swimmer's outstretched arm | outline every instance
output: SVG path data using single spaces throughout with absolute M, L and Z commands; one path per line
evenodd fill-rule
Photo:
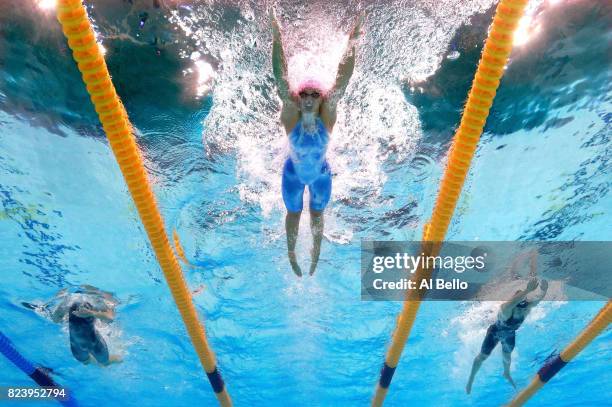
M 529 261 L 530 269 L 529 276 L 534 279 L 537 275 L 537 266 L 538 252 L 535 248 L 529 252 L 529 256 L 530 260 Z
M 283 102 L 283 103 L 291 101 L 287 76 L 287 63 L 282 44 L 280 29 L 274 10 L 271 7 L 270 12 L 270 18 L 271 22 L 273 39 L 272 54 L 273 73 L 277 84 L 279 95 Z
M 281 37 L 280 28 L 273 9 L 270 9 L 270 15 L 273 37 L 272 58 L 273 72 L 277 85 L 279 97 L 281 98 L 282 102 L 281 121 L 287 133 L 291 131 L 299 119 L 299 109 L 291 97 L 287 75 L 288 70 Z
M 64 297 L 62 301 L 60 303 L 50 315 L 51 320 L 56 323 L 58 323 L 62 321 L 65 316 L 68 312 L 69 308 L 69 302 L 67 297 Z
M 543 300 L 543 299 L 546 295 L 548 288 L 548 281 L 544 279 L 541 279 L 539 285 L 541 291 L 537 298 L 530 302 L 529 306 L 531 307 L 535 307 L 539 302 Z
M 362 34 L 361 30 L 365 17 L 362 13 L 358 18 L 349 37 L 349 41 L 347 49 L 338 68 L 338 71 L 333 91 L 334 95 L 340 98 L 342 97 L 353 73 L 355 64 L 357 41 Z
M 75 310 L 74 315 L 84 318 L 89 317 L 94 317 L 99 319 L 105 322 L 112 322 L 115 318 L 115 313 L 113 309 L 108 307 L 104 307 L 95 309 L 81 307 L 76 311 Z
M 112 322 L 115 318 L 115 314 L 114 310 L 110 309 L 105 310 L 107 311 L 95 311 L 93 316 L 94 316 L 105 322 Z
M 343 56 L 339 66 L 334 87 L 328 99 L 324 101 L 321 107 L 321 115 L 324 122 L 329 129 L 335 124 L 336 116 L 336 108 L 337 104 L 344 94 L 354 70 L 356 54 L 356 42 L 361 34 L 361 27 L 365 18 L 362 13 L 359 17 L 349 37 L 349 42 L 348 47 Z

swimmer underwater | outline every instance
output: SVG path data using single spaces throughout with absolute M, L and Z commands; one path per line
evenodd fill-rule
M 515 340 L 516 332 L 522 324 L 529 313 L 545 296 L 548 288 L 548 281 L 533 277 L 529 281 L 525 290 L 517 291 L 513 297 L 502 305 L 497 318 L 496 322 L 489 326 L 479 354 L 475 357 L 466 388 L 466 393 L 470 395 L 475 376 L 482 364 L 489 356 L 499 342 L 502 346 L 504 376 L 513 387 L 517 388 L 510 374 L 511 356 L 515 346 Z M 528 294 L 536 290 L 539 285 L 541 292 L 532 298 L 527 298 Z
M 310 197 L 309 209 L 311 230 L 313 237 L 313 246 L 311 253 L 310 275 L 314 274 L 318 263 L 324 226 L 323 212 L 331 197 L 332 179 L 330 168 L 325 156 L 330 135 L 336 121 L 336 105 L 344 93 L 354 70 L 356 50 L 356 40 L 360 37 L 364 15 L 359 17 L 349 37 L 349 44 L 338 68 L 335 84 L 331 89 L 325 89 L 319 80 L 313 77 L 304 80 L 292 88 L 287 79 L 288 68 L 282 44 L 279 25 L 273 10 L 270 11 L 273 39 L 272 64 L 279 95 L 282 101 L 281 122 L 289 138 L 289 155 L 284 165 L 282 179 L 282 196 L 287 212 L 285 222 L 288 256 L 293 272 L 299 277 L 303 275 L 296 257 L 295 250 L 303 204 L 304 188 L 308 186 Z
M 53 322 L 60 323 L 67 317 L 68 322 L 71 352 L 75 358 L 82 363 L 87 364 L 95 362 L 103 366 L 122 361 L 117 355 L 109 355 L 108 346 L 95 325 L 96 318 L 105 323 L 111 323 L 115 317 L 114 305 L 116 304 L 111 295 L 92 286 L 83 286 L 84 289 L 78 290 L 76 294 L 67 295 L 64 289 L 59 294 L 64 298 L 50 315 Z

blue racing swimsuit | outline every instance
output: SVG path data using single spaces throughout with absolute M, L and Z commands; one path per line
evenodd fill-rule
M 320 118 L 316 118 L 316 130 L 312 133 L 305 132 L 301 119 L 289 135 L 290 149 L 289 156 L 284 165 L 282 183 L 282 194 L 285 205 L 289 212 L 300 212 L 303 208 L 303 195 L 306 184 L 310 193 L 310 209 L 321 212 L 329 202 L 331 195 L 331 172 L 325 156 L 329 139 L 328 132 Z
M 481 348 L 481 353 L 488 355 L 490 355 L 492 351 L 499 342 L 501 342 L 504 353 L 511 353 L 515 346 L 515 333 L 516 331 L 524 321 L 524 317 L 515 318 L 513 315 L 508 320 L 504 321 L 498 320 L 488 328 L 487 333 Z

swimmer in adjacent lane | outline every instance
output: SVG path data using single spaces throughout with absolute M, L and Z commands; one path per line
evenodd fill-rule
M 57 323 L 67 319 L 68 323 L 71 352 L 77 360 L 85 364 L 95 362 L 104 366 L 122 361 L 117 355 L 109 355 L 107 344 L 95 325 L 96 320 L 106 323 L 112 322 L 115 317 L 114 308 L 118 302 L 113 296 L 92 286 L 84 285 L 75 294 L 68 294 L 65 289 L 60 292 L 62 300 L 50 314 L 50 318 Z
M 539 280 L 535 277 L 536 273 L 536 261 L 537 251 L 531 252 L 530 271 L 530 279 L 526 286 L 525 290 L 517 291 L 511 299 L 503 304 L 498 314 L 496 322 L 489 326 L 485 337 L 482 344 L 480 352 L 474 360 L 466 388 L 466 392 L 470 394 L 475 376 L 482 364 L 489 356 L 499 342 L 502 346 L 504 376 L 513 387 L 516 387 L 514 382 L 510 374 L 511 356 L 515 346 L 515 340 L 516 332 L 522 324 L 529 313 L 545 296 L 548 288 L 548 281 L 543 279 Z M 541 292 L 537 295 L 532 297 L 527 295 L 536 290 L 539 285 Z M 512 265 L 512 270 L 516 266 L 516 262 Z

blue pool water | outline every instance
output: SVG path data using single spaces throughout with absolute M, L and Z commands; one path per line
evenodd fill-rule
M 335 175 L 332 202 L 326 212 L 326 233 L 317 274 L 297 280 L 287 262 L 280 178 L 286 144 L 278 122 L 278 103 L 271 75 L 269 38 L 265 7 L 258 2 L 220 3 L 196 2 L 159 10 L 148 2 L 88 1 L 116 87 L 128 109 L 168 230 L 177 230 L 192 268 L 184 270 L 190 287 L 206 286 L 194 299 L 235 406 L 357 406 L 369 404 L 401 302 L 360 302 L 360 240 L 418 240 L 431 211 L 450 142 L 490 22 L 492 1 L 386 2 L 301 3 L 288 1 L 277 4 L 288 43 L 299 51 L 310 34 L 313 48 L 336 51 L 324 41 L 341 42 L 341 35 L 325 29 L 325 23 L 345 32 L 358 8 L 367 11 L 368 18 L 354 78 L 339 109 L 339 121 L 333 133 L 329 159 Z M 35 1 L 0 0 L 0 329 L 30 361 L 53 369 L 55 380 L 71 389 L 82 406 L 215 405 L 216 401 L 196 357 L 118 169 L 52 12 L 42 10 Z M 448 240 L 612 240 L 611 146 L 611 75 L 609 66 L 612 8 L 600 1 L 532 1 L 530 38 L 514 50 L 448 234 Z M 386 399 L 389 406 L 494 406 L 508 402 L 515 393 L 502 376 L 501 351 L 497 348 L 479 373 L 470 397 L 463 391 L 470 366 L 499 304 L 426 302 L 422 307 Z M 22 306 L 22 302 L 44 304 L 62 288 L 89 284 L 113 293 L 121 300 L 116 321 L 103 331 L 112 352 L 123 356 L 123 363 L 104 368 L 79 364 L 70 353 L 67 329 Z M 605 303 L 593 302 L 543 302 L 518 331 L 512 374 L 523 388 L 550 354 L 566 346 Z M 529 402 L 534 406 L 602 406 L 612 404 L 611 332 L 608 328 Z M 5 360 L 0 358 L 0 385 L 30 386 L 33 382 Z M 307 265 L 310 241 L 307 216 L 303 216 L 298 245 L 299 261 Z

